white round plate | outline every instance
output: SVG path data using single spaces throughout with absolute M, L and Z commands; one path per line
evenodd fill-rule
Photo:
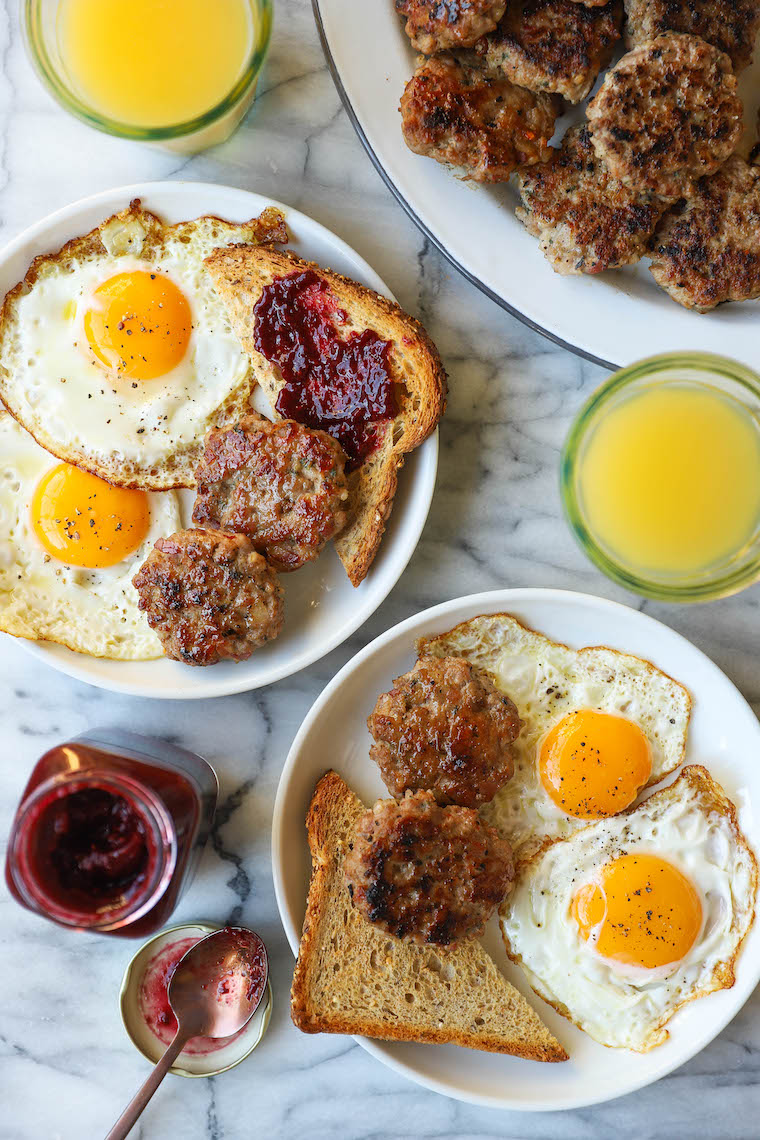
M 725 305 L 704 316 L 677 306 L 656 284 L 643 261 L 637 268 L 606 272 L 597 276 L 560 276 L 554 273 L 533 239 L 513 214 L 518 197 L 514 183 L 490 187 L 463 181 L 435 161 L 408 151 L 401 134 L 399 98 L 414 69 L 415 56 L 392 0 L 311 0 L 327 59 L 348 114 L 373 163 L 408 214 L 439 249 L 470 281 L 527 324 L 574 351 L 608 367 L 620 367 L 654 353 L 687 349 L 730 354 L 750 366 L 760 367 L 760 340 L 757 335 L 760 301 Z M 760 96 L 760 51 L 753 66 L 742 74 L 740 84 L 748 127 L 743 154 L 756 138 L 757 107 Z M 559 125 L 562 131 L 571 119 L 566 116 Z
M 206 698 L 252 690 L 298 672 L 335 648 L 368 619 L 396 583 L 415 549 L 427 517 L 436 479 L 438 444 L 437 432 L 409 457 L 400 476 L 394 508 L 378 555 L 365 581 L 357 588 L 352 587 L 332 546 L 297 573 L 283 575 L 286 615 L 281 637 L 254 653 L 248 661 L 196 668 L 165 659 L 146 662 L 127 662 L 96 659 L 50 643 L 19 642 L 38 658 L 63 673 L 106 689 L 137 696 L 172 699 Z M 232 221 L 246 220 L 272 205 L 283 210 L 292 239 L 289 246 L 299 254 L 356 279 L 390 298 L 389 290 L 368 264 L 340 238 L 302 213 L 254 193 L 220 185 L 185 182 L 154 182 L 112 189 L 67 206 L 22 233 L 0 253 L 0 297 L 22 278 L 34 256 L 55 250 L 72 237 L 83 234 L 136 198 L 169 224 L 210 213 Z
M 311 871 L 303 820 L 316 782 L 329 767 L 335 768 L 367 805 L 388 794 L 368 754 L 371 741 L 365 723 L 378 694 L 389 689 L 392 679 L 413 666 L 417 637 L 447 631 L 459 622 L 483 613 L 508 612 L 546 635 L 575 647 L 605 644 L 649 659 L 688 687 L 695 701 L 686 761 L 703 763 L 723 785 L 739 809 L 740 822 L 754 850 L 760 850 L 760 725 L 742 696 L 720 670 L 688 641 L 653 619 L 617 603 L 571 592 L 536 589 L 511 589 L 469 596 L 429 609 L 383 634 L 348 662 L 315 702 L 295 739 L 281 777 L 274 810 L 272 854 L 275 889 L 279 910 L 292 950 L 297 953 Z M 523 992 L 570 1054 L 569 1062 L 545 1064 L 457 1047 L 379 1042 L 358 1038 L 359 1044 L 389 1067 L 422 1085 L 449 1096 L 487 1106 L 533 1111 L 575 1108 L 612 1099 L 658 1080 L 704 1048 L 738 1011 L 760 980 L 760 923 L 754 924 L 739 958 L 735 987 L 688 1004 L 672 1018 L 669 1041 L 647 1054 L 604 1048 L 566 1021 L 531 991 L 518 967 L 507 961 L 495 918 L 483 941 L 507 977 Z

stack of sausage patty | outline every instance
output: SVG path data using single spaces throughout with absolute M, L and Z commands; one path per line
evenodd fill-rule
M 760 297 L 760 167 L 735 153 L 743 132 L 743 107 L 737 93 L 737 74 L 750 64 L 760 21 L 760 0 L 623 0 L 583 0 L 471 0 L 466 4 L 433 0 L 395 0 L 413 46 L 424 53 L 401 98 L 402 129 L 409 148 L 457 168 L 460 175 L 483 182 L 503 182 L 516 172 L 521 200 L 516 212 L 556 272 L 566 274 L 594 273 L 630 265 L 649 255 L 654 279 L 678 303 L 704 313 L 725 301 Z M 565 103 L 579 104 L 587 98 L 624 34 L 627 51 L 608 71 L 586 108 L 585 122 L 569 128 L 558 147 L 549 145 Z

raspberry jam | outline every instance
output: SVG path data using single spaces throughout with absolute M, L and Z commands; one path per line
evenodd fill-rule
M 340 442 L 349 458 L 349 470 L 358 467 L 382 442 L 384 423 L 395 418 L 399 410 L 390 372 L 390 343 L 370 329 L 341 336 L 338 327 L 349 321 L 346 312 L 340 308 L 327 282 L 311 269 L 280 277 L 265 287 L 254 309 L 254 343 L 257 350 L 279 369 L 285 383 L 275 403 L 278 413 L 311 427 L 325 430 Z
M 64 906 L 69 899 L 77 899 L 80 907 L 108 905 L 110 900 L 127 897 L 140 891 L 149 870 L 149 851 L 146 825 L 138 812 L 124 797 L 104 788 L 86 787 L 62 797 L 51 799 L 40 812 L 34 849 L 35 870 L 38 878 L 47 880 L 47 888 Z
M 6 863 L 6 880 L 14 898 L 29 909 L 66 927 L 127 936 L 142 936 L 164 925 L 193 873 L 210 828 L 216 803 L 217 783 L 213 769 L 197 754 L 158 741 L 118 731 L 100 730 L 50 749 L 38 762 L 24 792 L 11 830 Z

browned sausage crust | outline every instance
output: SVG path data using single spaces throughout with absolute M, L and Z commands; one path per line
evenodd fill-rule
M 542 251 L 556 272 L 563 274 L 591 274 L 637 262 L 647 251 L 647 243 L 666 205 L 658 196 L 638 193 L 611 176 L 605 164 L 593 151 L 587 126 L 579 125 L 566 132 L 560 151 L 554 151 L 550 162 L 519 171 L 519 185 L 522 203 L 515 212 L 531 234 L 539 238 Z
M 676 206 L 665 215 L 651 242 L 651 271 L 658 284 L 683 306 L 705 312 L 726 301 L 742 301 L 760 297 L 760 169 L 734 155 L 717 173 L 699 182 L 693 198 Z
M 510 845 L 472 809 L 439 806 L 430 792 L 422 791 L 407 795 L 399 804 L 392 800 L 381 801 L 359 818 L 344 864 L 346 882 L 355 906 L 367 920 L 393 936 L 420 943 L 444 946 L 482 934 L 487 920 L 509 891 L 515 875 Z
M 207 435 L 203 457 L 196 473 L 197 494 L 192 521 L 198 525 L 247 535 L 255 549 L 280 571 L 292 571 L 315 558 L 329 540 L 344 527 L 347 517 L 348 484 L 345 473 L 346 456 L 338 442 L 325 431 L 313 430 L 289 419 L 275 423 L 253 414 L 229 429 L 214 429 Z
M 375 741 L 369 754 L 377 763 L 388 790 L 399 799 L 408 789 L 429 789 L 439 803 L 474 807 L 490 801 L 513 774 L 514 766 L 512 743 L 522 726 L 516 709 L 510 698 L 498 691 L 487 675 L 462 657 L 422 657 L 410 672 L 395 679 L 393 689 L 381 695 L 366 723 Z
M 667 32 L 683 33 L 698 36 L 727 54 L 731 58 L 735 74 L 751 64 L 755 41 L 760 25 L 760 3 L 756 0 L 626 0 L 627 34 L 631 46 L 643 43 Z
M 150 555 L 132 581 L 139 594 L 139 606 L 146 614 L 149 625 L 156 631 L 168 657 L 188 664 L 202 666 L 225 660 L 241 661 L 249 657 L 254 650 L 279 635 L 283 620 L 282 592 L 276 573 L 244 536 L 192 529 L 157 540 Z
M 405 30 L 416 50 L 427 55 L 446 50 L 470 47 L 483 35 L 495 27 L 505 10 L 506 0 L 396 0 L 396 8 L 399 14 L 406 19 Z
M 506 181 L 518 166 L 544 161 L 549 155 L 548 141 L 553 133 L 560 102 L 546 95 L 532 93 L 499 76 L 488 74 L 480 67 L 446 55 L 420 62 L 401 98 L 402 129 L 407 146 L 414 152 L 460 168 L 466 177 L 481 182 Z
M 496 30 L 479 43 L 478 51 L 484 54 L 489 68 L 501 73 L 514 83 L 535 91 L 558 93 L 573 103 L 581 102 L 589 93 L 600 71 L 610 60 L 622 28 L 622 4 L 617 0 L 600 7 L 590 7 L 567 0 L 512 0 Z
M 667 34 L 634 48 L 611 69 L 587 110 L 593 146 L 615 177 L 639 191 L 650 191 L 672 200 L 692 195 L 697 179 L 715 171 L 734 151 L 743 131 L 743 108 L 737 93 L 737 83 L 728 56 L 695 36 Z

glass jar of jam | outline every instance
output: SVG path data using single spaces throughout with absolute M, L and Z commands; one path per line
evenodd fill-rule
M 163 927 L 192 877 L 212 823 L 218 792 L 217 778 L 211 766 L 197 754 L 164 742 L 117 730 L 96 730 L 52 748 L 40 758 L 24 791 L 10 832 L 5 875 L 11 893 L 23 906 L 65 927 L 124 936 L 143 936 Z

